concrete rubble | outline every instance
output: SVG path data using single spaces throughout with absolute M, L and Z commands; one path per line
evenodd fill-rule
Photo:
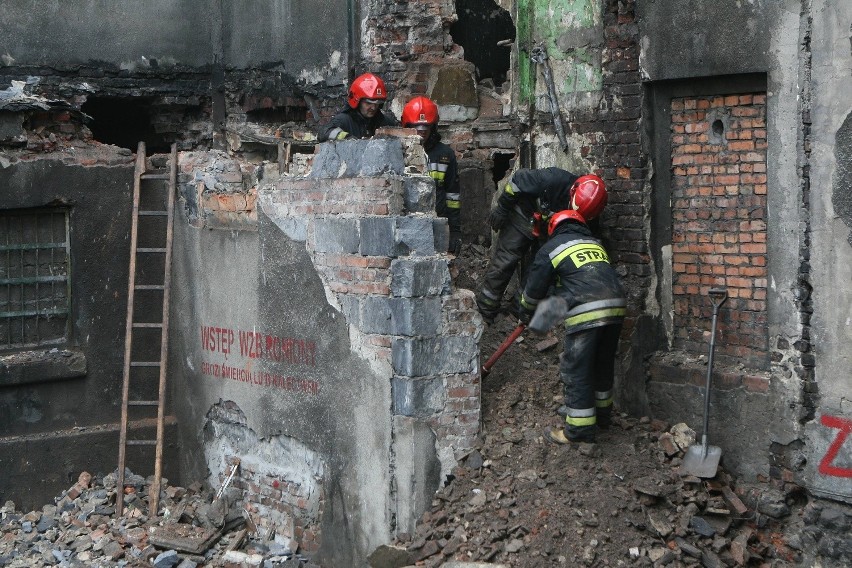
M 55 498 L 54 503 L 43 506 L 41 510 L 26 512 L 17 511 L 14 503 L 8 500 L 0 510 L 0 568 L 25 568 L 46 566 L 79 567 L 85 566 L 116 567 L 194 568 L 200 566 L 229 568 L 256 567 L 264 568 L 314 566 L 287 543 L 256 530 L 241 508 L 239 491 L 232 489 L 225 490 L 220 498 L 197 482 L 185 487 L 170 486 L 164 478 L 162 486 L 160 515 L 150 518 L 147 509 L 147 492 L 151 481 L 126 470 L 124 493 L 125 510 L 121 518 L 115 516 L 116 472 L 101 476 L 82 472 L 77 482 Z

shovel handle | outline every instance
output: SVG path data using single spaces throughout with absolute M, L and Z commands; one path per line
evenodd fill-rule
M 707 292 L 710 298 L 715 311 L 724 303 L 728 296 L 727 288 L 712 288 Z
M 486 376 L 490 371 L 491 368 L 509 347 L 521 334 L 526 329 L 526 324 L 521 323 L 517 326 L 482 366 L 481 371 L 482 376 Z

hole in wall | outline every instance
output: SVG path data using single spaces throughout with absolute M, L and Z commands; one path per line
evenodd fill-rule
M 724 123 L 719 119 L 713 121 L 711 128 L 714 134 L 721 137 L 724 133 Z
M 280 123 L 295 122 L 302 123 L 306 122 L 307 116 L 307 107 L 280 106 L 282 107 L 266 108 L 251 110 L 246 112 L 246 116 L 248 121 L 256 123 Z
M 498 88 L 506 81 L 510 65 L 511 46 L 498 46 L 497 42 L 516 39 L 516 31 L 511 16 L 508 11 L 501 8 L 492 0 L 456 0 L 456 11 L 459 19 L 449 28 L 453 42 L 464 47 L 464 59 L 476 65 L 478 80 L 490 78 Z
M 148 153 L 164 153 L 170 151 L 169 144 L 155 129 L 152 123 L 152 99 L 144 97 L 104 97 L 90 96 L 80 109 L 94 119 L 89 125 L 95 140 L 105 144 L 110 144 L 136 151 L 140 141 L 145 141 Z
M 511 169 L 513 160 L 516 155 L 513 153 L 495 153 L 492 157 L 493 162 L 492 175 L 495 185 L 506 176 L 507 172 Z

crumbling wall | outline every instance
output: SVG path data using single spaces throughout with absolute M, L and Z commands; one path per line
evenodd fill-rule
M 184 153 L 181 158 L 181 202 L 184 214 L 176 227 L 175 279 L 188 285 L 176 286 L 170 359 L 174 404 L 181 417 L 181 444 L 191 451 L 181 459 L 183 475 L 222 483 L 238 458 L 235 486 L 244 490 L 244 506 L 266 530 L 333 565 L 353 565 L 395 533 L 410 531 L 443 479 L 473 445 L 479 424 L 478 341 L 482 326 L 470 291 L 452 289 L 445 253 L 448 239 L 446 220 L 434 216 L 434 187 L 428 176 L 406 172 L 424 172 L 425 156 L 413 137 L 404 146 L 420 153 L 406 159 L 400 139 L 381 138 L 321 145 L 309 177 L 279 176 L 276 165 L 254 166 L 216 154 Z

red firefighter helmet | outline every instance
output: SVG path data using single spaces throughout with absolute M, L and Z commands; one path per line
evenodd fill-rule
M 387 99 L 387 94 L 385 84 L 381 78 L 371 73 L 365 73 L 355 79 L 349 89 L 348 102 L 349 106 L 354 109 L 358 108 L 359 102 L 363 99 L 379 100 L 383 101 Z
M 597 217 L 603 210 L 607 204 L 608 196 L 604 181 L 597 175 L 590 174 L 579 177 L 572 186 L 570 190 L 571 204 L 572 209 L 576 210 L 587 220 L 591 220 Z
M 576 220 L 582 223 L 586 222 L 583 216 L 577 211 L 569 209 L 560 211 L 552 215 L 548 223 L 548 236 L 552 236 L 553 233 L 558 225 L 564 221 L 571 219 Z
M 438 107 L 433 101 L 426 97 L 422 96 L 417 96 L 408 102 L 405 106 L 402 113 L 402 122 L 403 126 L 422 124 L 435 125 L 438 123 L 439 119 Z

